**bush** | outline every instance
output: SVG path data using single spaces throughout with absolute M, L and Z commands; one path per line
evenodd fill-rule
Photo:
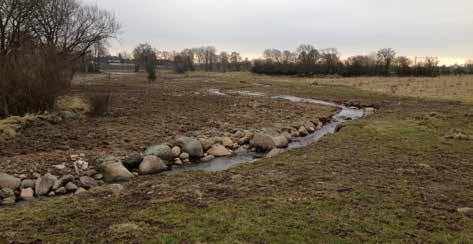
M 146 71 L 148 75 L 148 78 L 149 82 L 155 81 L 157 77 L 156 74 L 156 64 L 155 66 L 154 62 L 148 62 L 150 63 L 146 64 Z
M 54 108 L 56 98 L 68 91 L 71 85 L 72 75 L 72 70 L 67 61 L 53 50 L 37 50 L 33 49 L 28 52 L 17 53 L 0 57 L 0 117 L 5 117 L 11 115 L 17 115 L 21 116 L 30 113 L 36 113 L 50 110 Z
M 112 96 L 111 92 L 97 92 L 90 97 L 90 102 L 91 108 L 90 115 L 95 116 L 103 116 L 109 114 L 111 110 Z

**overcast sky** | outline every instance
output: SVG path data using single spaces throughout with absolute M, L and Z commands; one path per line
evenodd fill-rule
M 249 0 L 83 0 L 114 12 L 123 26 L 119 41 L 113 43 L 111 49 L 112 53 L 126 50 L 130 51 L 139 43 L 148 42 L 159 50 L 181 50 L 185 48 L 213 45 L 220 51 L 239 51 L 244 55 L 252 58 L 260 56 L 264 49 L 273 48 L 293 50 L 301 43 L 310 43 L 318 48 L 337 47 L 343 57 L 358 54 L 368 54 L 375 50 L 386 47 L 395 48 L 399 54 L 410 56 L 439 56 L 443 63 L 463 63 L 465 59 L 473 58 L 473 0 Z

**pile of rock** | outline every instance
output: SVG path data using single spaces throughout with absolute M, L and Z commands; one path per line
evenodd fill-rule
M 37 198 L 60 195 L 73 194 L 71 193 L 80 194 L 90 189 L 104 184 L 103 176 L 94 170 L 90 170 L 85 174 L 80 176 L 66 175 L 58 177 L 48 173 L 44 175 L 37 175 L 35 179 L 21 179 L 4 173 L 0 173 L 0 203 L 3 205 L 10 205 L 14 204 L 18 201 L 32 201 Z
M 318 120 L 297 123 L 289 127 L 277 129 L 257 131 L 243 130 L 235 130 L 231 133 L 225 133 L 220 137 L 213 137 L 201 136 L 196 138 L 192 137 L 179 137 L 173 142 L 169 144 L 161 144 L 148 147 L 145 152 L 132 154 L 122 159 L 110 156 L 97 158 L 95 167 L 89 167 L 89 163 L 82 159 L 86 155 L 77 155 L 71 156 L 76 175 L 66 175 L 58 177 L 48 173 L 44 175 L 35 174 L 35 179 L 18 178 L 4 173 L 0 173 L 0 203 L 4 205 L 11 205 L 18 201 L 32 201 L 38 198 L 52 196 L 71 194 L 79 194 L 101 185 L 125 182 L 136 176 L 158 174 L 176 167 L 193 163 L 208 162 L 218 157 L 228 157 L 233 155 L 235 150 L 240 149 L 267 153 L 267 157 L 271 157 L 285 151 L 292 139 L 309 135 L 322 127 L 323 123 Z M 60 168 L 65 167 L 64 163 L 53 167 Z

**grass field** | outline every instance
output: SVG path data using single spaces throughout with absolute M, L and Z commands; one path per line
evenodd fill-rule
M 325 138 L 319 143 L 223 172 L 214 173 L 198 172 L 140 177 L 124 185 L 126 190 L 119 196 L 102 192 L 73 197 L 54 198 L 22 207 L 0 209 L 0 239 L 9 242 L 40 242 L 51 243 L 90 242 L 215 243 L 337 243 L 384 242 L 473 243 L 473 216 L 457 212 L 458 208 L 473 207 L 473 141 L 465 137 L 451 136 L 456 134 L 473 135 L 473 105 L 473 93 L 468 93 L 470 77 L 448 77 L 416 79 L 407 87 L 408 78 L 307 79 L 287 77 L 256 76 L 245 73 L 212 74 L 194 73 L 182 76 L 162 73 L 156 86 L 167 93 L 157 93 L 165 102 L 175 93 L 190 94 L 211 87 L 227 90 L 242 89 L 277 94 L 286 94 L 342 102 L 352 101 L 379 108 L 374 115 L 347 124 L 339 133 Z M 115 81 L 124 84 L 136 82 L 147 88 L 135 75 Z M 391 93 L 391 85 L 402 86 L 395 93 Z M 258 115 L 262 118 L 271 118 L 269 113 Z M 172 120 L 178 126 L 186 122 L 179 120 Z M 284 112 L 286 107 L 278 107 L 278 111 Z M 206 100 L 197 100 L 203 107 Z M 231 120 L 238 125 L 238 116 Z M 451 87 L 442 91 L 441 87 Z
M 353 87 L 357 89 L 387 94 L 393 96 L 404 96 L 420 98 L 443 99 L 448 100 L 461 101 L 473 103 L 473 75 L 429 77 L 365 77 L 343 78 L 338 77 L 310 78 L 287 76 L 276 76 L 256 75 L 241 72 L 243 73 L 219 73 L 215 74 L 207 73 L 195 73 L 201 76 L 209 76 L 215 79 L 223 79 L 235 81 L 249 81 L 253 82 L 276 81 L 282 81 L 296 83 L 305 83 L 313 85 L 339 85 Z

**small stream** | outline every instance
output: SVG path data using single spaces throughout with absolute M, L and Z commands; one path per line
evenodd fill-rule
M 362 118 L 364 115 L 363 109 L 354 108 L 348 107 L 334 103 L 320 100 L 310 99 L 293 96 L 273 96 L 267 98 L 276 99 L 282 99 L 299 103 L 309 103 L 340 108 L 340 112 L 333 116 L 331 122 L 327 123 L 320 129 L 305 137 L 295 138 L 289 143 L 288 149 L 292 149 L 305 147 L 318 141 L 326 135 L 329 134 L 333 134 L 337 131 L 337 127 L 345 122 Z M 251 163 L 265 156 L 265 154 L 250 151 L 246 149 L 240 148 L 234 151 L 234 155 L 230 157 L 221 157 L 205 163 L 195 164 L 174 169 L 166 173 L 170 174 L 190 171 L 201 170 L 211 172 L 215 172 L 227 170 L 238 165 L 246 163 Z M 244 91 L 237 91 L 236 94 L 244 96 L 252 96 L 267 97 L 263 93 Z M 228 96 L 228 95 L 216 89 L 210 89 L 209 93 L 220 96 Z

